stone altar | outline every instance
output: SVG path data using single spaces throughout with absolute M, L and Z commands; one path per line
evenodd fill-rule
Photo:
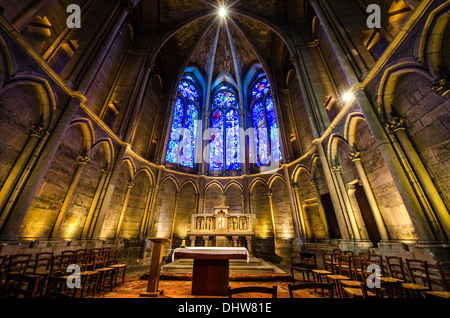
M 221 205 L 214 207 L 214 214 L 193 214 L 191 221 L 191 230 L 187 233 L 191 241 L 191 247 L 195 247 L 197 237 L 202 237 L 204 241 L 204 247 L 211 247 L 211 239 L 215 239 L 215 247 L 239 247 L 240 243 L 239 238 L 245 238 L 248 251 L 251 253 L 251 242 L 253 235 L 253 228 L 251 214 L 229 213 L 229 206 L 225 206 L 222 199 Z

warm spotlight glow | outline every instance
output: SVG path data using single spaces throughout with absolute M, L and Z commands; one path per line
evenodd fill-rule
M 342 97 L 343 101 L 346 103 L 350 102 L 352 100 L 353 96 L 351 93 L 345 93 Z
M 219 10 L 219 14 L 222 18 L 226 16 L 227 14 L 227 10 L 223 7 L 222 6 Z

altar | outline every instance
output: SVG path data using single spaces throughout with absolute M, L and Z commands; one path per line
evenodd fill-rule
M 251 253 L 251 243 L 253 235 L 253 227 L 251 214 L 233 213 L 229 213 L 229 206 L 222 205 L 214 207 L 214 214 L 193 214 L 191 218 L 191 227 L 187 234 L 189 237 L 191 242 L 190 246 L 195 248 L 198 237 L 202 239 L 204 247 L 246 247 Z
M 250 256 L 246 248 L 206 247 L 187 247 L 175 249 L 172 255 L 172 261 L 185 258 L 192 259 L 194 260 L 191 295 L 199 295 L 222 296 L 227 295 L 227 287 L 229 284 L 229 259 L 245 259 L 249 262 Z

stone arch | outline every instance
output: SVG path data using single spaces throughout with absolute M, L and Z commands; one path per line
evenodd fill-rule
M 0 65 L 2 65 L 2 67 L 0 67 L 0 88 L 3 87 L 4 83 L 13 77 L 14 71 L 14 66 L 13 59 L 12 55 L 11 55 L 8 47 L 2 36 L 0 36 Z
M 177 181 L 172 175 L 168 175 L 161 181 L 159 190 L 157 194 L 156 202 L 154 223 L 153 227 L 152 236 L 155 237 L 170 237 L 172 225 L 175 209 L 175 196 L 177 195 L 179 187 Z
M 224 193 L 226 197 L 225 202 L 226 206 L 230 207 L 229 213 L 244 213 L 244 190 L 241 184 L 233 180 L 234 181 L 228 182 L 224 188 Z
M 214 207 L 220 205 L 220 197 L 224 192 L 223 186 L 218 182 L 216 181 L 212 181 L 205 186 L 204 195 L 204 208 L 205 214 L 213 214 L 214 212 Z
M 445 34 L 447 34 L 450 20 L 450 3 L 446 1 L 430 13 L 427 20 L 424 25 L 420 39 L 417 52 L 418 62 L 427 65 L 430 71 L 436 79 L 442 75 L 441 67 L 444 66 L 450 71 L 449 61 L 443 60 L 442 48 L 444 44 Z
M 393 104 L 397 89 L 397 85 L 401 78 L 406 74 L 410 73 L 419 74 L 431 81 L 433 80 L 433 77 L 425 67 L 417 63 L 413 62 L 406 62 L 397 64 L 386 69 L 382 77 L 378 90 L 378 96 L 377 100 L 379 108 L 379 113 L 387 120 L 397 115 L 393 113 L 393 107 L 395 108 Z
M 175 217 L 173 237 L 173 246 L 181 246 L 181 240 L 186 240 L 188 231 L 190 230 L 192 214 L 195 214 L 197 210 L 198 189 L 194 181 L 190 180 L 186 180 L 180 187 L 179 194 L 177 209 Z
M 77 123 L 69 127 L 58 148 L 49 166 L 23 221 L 19 234 L 22 237 L 49 237 L 65 200 L 79 165 L 80 156 L 85 154 L 84 135 L 84 123 Z

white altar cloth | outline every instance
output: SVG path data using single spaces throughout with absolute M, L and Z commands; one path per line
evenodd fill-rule
M 172 261 L 175 261 L 175 256 L 176 252 L 188 253 L 197 254 L 212 254 L 216 255 L 225 254 L 231 255 L 229 254 L 236 255 L 246 255 L 247 260 L 247 264 L 249 262 L 250 258 L 250 256 L 247 249 L 243 247 L 187 247 L 183 248 L 176 248 L 173 253 L 172 256 Z

